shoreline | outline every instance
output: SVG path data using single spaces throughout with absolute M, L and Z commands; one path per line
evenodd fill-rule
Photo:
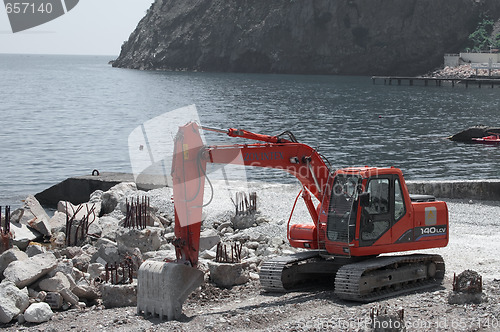
M 98 175 L 80 176 L 69 178 L 39 193 L 34 196 L 46 207 L 55 207 L 59 201 L 69 201 L 76 205 L 87 201 L 94 190 L 100 190 L 105 191 L 117 184 L 123 182 L 134 182 L 133 174 L 123 173 L 104 172 Z M 500 179 L 479 179 L 475 180 L 410 180 L 406 182 L 410 193 L 415 194 L 425 194 L 432 195 L 441 199 L 447 198 L 454 199 L 470 199 L 492 201 L 500 200 Z M 162 176 L 149 176 L 143 180 L 139 178 L 136 184 L 139 189 L 147 191 L 153 189 L 160 188 L 165 186 L 165 178 Z

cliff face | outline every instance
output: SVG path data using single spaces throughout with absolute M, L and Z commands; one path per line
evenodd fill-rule
M 120 55 L 112 66 L 141 69 L 191 70 L 208 71 L 294 73 L 322 74 L 397 75 L 411 75 L 424 73 L 442 64 L 444 53 L 458 52 L 467 40 L 469 34 L 475 30 L 479 14 L 487 12 L 491 18 L 496 19 L 500 16 L 500 1 L 494 0 L 276 0 L 156 0 L 123 47 Z

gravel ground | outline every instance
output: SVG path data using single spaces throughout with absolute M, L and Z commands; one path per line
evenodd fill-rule
M 392 312 L 403 309 L 407 331 L 500 331 L 500 220 L 500 202 L 447 200 L 450 214 L 450 242 L 447 248 L 420 251 L 441 254 L 445 259 L 447 272 L 443 286 L 432 290 L 398 297 L 367 304 L 350 303 L 337 299 L 331 289 L 314 288 L 283 294 L 269 294 L 260 291 L 258 280 L 252 280 L 247 284 L 229 289 L 219 289 L 209 282 L 193 293 L 184 305 L 184 316 L 181 321 L 165 322 L 156 318 L 137 316 L 135 307 L 105 309 L 97 305 L 85 309 L 56 312 L 48 323 L 24 325 L 16 323 L 0 326 L 5 331 L 341 331 L 371 331 L 369 320 L 371 310 L 385 308 Z M 489 300 L 481 304 L 449 305 L 447 299 L 452 287 L 453 273 L 460 273 L 467 269 L 475 270 L 483 276 L 485 293 Z M 267 190 L 270 196 L 281 194 L 295 198 L 296 193 L 278 186 Z M 274 216 L 267 227 L 275 231 L 283 227 L 282 211 L 279 217 Z M 267 216 L 273 214 L 269 209 L 276 201 L 262 205 L 263 215 Z M 289 197 L 282 200 L 289 202 Z

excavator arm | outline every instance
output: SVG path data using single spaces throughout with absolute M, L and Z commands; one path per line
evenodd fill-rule
M 172 169 L 175 215 L 175 232 L 176 238 L 174 242 L 178 261 L 196 267 L 198 260 L 199 243 L 204 189 L 205 184 L 207 163 L 222 164 L 231 164 L 267 168 L 280 169 L 294 175 L 301 183 L 304 189 L 303 197 L 313 222 L 318 223 L 318 213 L 310 195 L 314 195 L 322 203 L 331 173 L 331 172 L 317 151 L 307 145 L 298 143 L 290 132 L 286 132 L 290 139 L 281 138 L 282 135 L 274 136 L 262 135 L 239 129 L 230 129 L 225 131 L 199 126 L 195 123 L 191 122 L 179 128 L 175 141 Z M 232 137 L 239 137 L 264 142 L 262 143 L 209 146 L 204 145 L 199 133 L 201 129 L 220 132 Z

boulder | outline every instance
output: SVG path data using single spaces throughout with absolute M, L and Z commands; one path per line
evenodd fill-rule
M 29 258 L 25 260 L 15 261 L 9 264 L 4 271 L 4 276 L 9 280 L 15 283 L 17 287 L 22 288 L 34 282 L 52 270 L 57 266 L 57 258 L 51 253 L 44 253 Z
M 16 223 L 11 223 L 10 228 L 11 232 L 13 235 L 13 245 L 17 246 L 20 249 L 25 251 L 30 242 L 42 237 L 42 234 L 36 230 L 24 224 Z
M 105 283 L 100 285 L 100 290 L 102 295 L 103 305 L 107 308 L 117 307 L 136 306 L 137 304 L 137 284 L 134 282 L 133 284 L 119 285 L 114 285 Z
M 26 249 L 25 253 L 30 257 L 32 257 L 39 254 L 47 252 L 46 248 L 44 247 L 40 244 L 35 242 L 31 242 Z
M 102 205 L 101 210 L 103 214 L 107 214 L 112 212 L 118 205 L 118 203 L 126 197 L 136 192 L 137 192 L 137 185 L 133 182 L 122 182 L 112 187 L 107 191 L 102 194 L 101 199 L 101 203 Z
M 72 203 L 65 201 L 60 201 L 57 206 L 57 211 L 69 216 L 69 218 L 80 222 L 83 218 L 88 217 L 89 223 L 96 220 L 100 214 L 101 206 L 100 202 L 92 203 L 84 203 L 77 205 L 73 205 Z
M 83 253 L 77 256 L 72 259 L 73 266 L 82 271 L 86 272 L 89 264 L 91 263 L 91 256 L 85 253 Z
M 116 233 L 120 227 L 119 226 L 119 220 L 116 218 L 109 216 L 104 216 L 99 219 L 99 225 L 102 229 L 101 238 L 105 238 L 114 241 L 116 240 Z
M 62 296 L 64 300 L 72 305 L 78 305 L 79 300 L 78 296 L 73 293 L 69 288 L 63 288 L 65 289 L 61 289 L 59 292 Z
M 58 292 L 66 288 L 70 289 L 71 285 L 67 277 L 61 272 L 57 272 L 54 277 L 46 278 L 44 279 L 39 282 L 39 288 L 42 290 L 49 292 Z
M 12 247 L 14 248 L 8 250 L 4 252 L 0 255 L 0 276 L 2 275 L 4 271 L 11 262 L 21 260 L 26 260 L 28 259 L 28 255 L 24 252 L 20 250 L 16 247 Z
M 72 291 L 73 293 L 81 299 L 85 299 L 91 301 L 101 298 L 101 293 L 99 289 L 99 288 L 92 284 L 86 283 L 88 282 L 84 280 L 80 280 Z
M 57 211 L 56 211 L 53 216 L 49 219 L 49 223 L 50 227 L 52 233 L 65 232 L 66 226 L 67 217 L 65 213 Z
M 24 318 L 27 322 L 36 323 L 40 323 L 49 321 L 53 314 L 53 313 L 49 305 L 50 304 L 44 303 L 46 302 L 42 302 L 40 303 L 34 303 L 29 306 L 24 313 Z
M 51 236 L 51 230 L 49 222 L 49 217 L 43 208 L 38 201 L 34 196 L 30 195 L 25 199 L 24 204 L 24 213 L 22 218 L 20 222 L 23 223 L 23 220 L 28 219 L 26 224 L 38 231 L 40 233 L 45 236 Z
M 89 264 L 87 272 L 89 273 L 91 281 L 97 278 L 102 278 L 105 273 L 105 265 L 104 265 L 100 263 L 92 263 L 90 264 Z
M 59 259 L 55 268 L 47 274 L 49 278 L 50 277 L 54 277 L 57 273 L 61 272 L 62 273 L 67 277 L 70 282 L 70 283 L 75 280 L 75 275 L 73 269 L 73 261 L 70 259 Z
M 4 280 L 0 285 L 0 323 L 6 323 L 10 322 L 13 318 L 24 311 L 29 305 L 29 299 L 28 292 L 27 288 L 20 289 L 13 283 L 9 281 Z
M 216 285 L 220 287 L 229 288 L 235 285 L 239 285 L 248 282 L 249 278 L 248 273 L 244 269 L 244 264 L 240 263 L 236 263 L 236 264 L 209 262 L 208 265 L 210 272 L 210 278 Z
M 161 237 L 162 229 L 153 227 L 148 227 L 145 229 L 140 230 L 136 229 L 119 229 L 116 235 L 116 241 L 118 245 L 118 249 L 122 252 L 131 251 L 131 248 L 139 248 L 142 254 L 149 251 L 155 251 L 159 249 L 161 245 Z
M 200 233 L 199 252 L 200 250 L 200 252 L 211 249 L 220 242 L 220 237 L 217 232 L 213 229 L 207 229 Z
M 107 263 L 117 263 L 121 262 L 123 258 L 118 249 L 117 244 L 111 241 L 104 242 L 102 240 L 97 250 L 92 256 L 90 262 L 93 263 L 99 263 L 103 265 Z

